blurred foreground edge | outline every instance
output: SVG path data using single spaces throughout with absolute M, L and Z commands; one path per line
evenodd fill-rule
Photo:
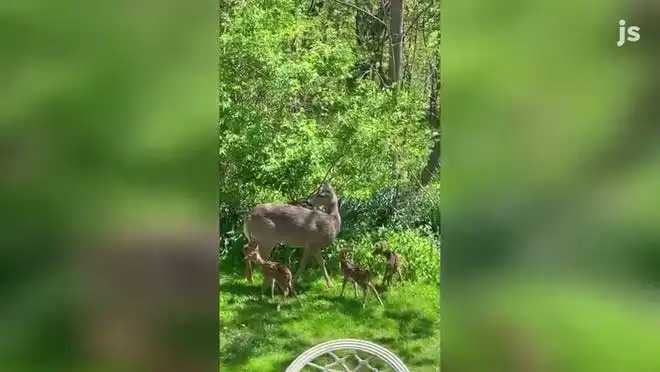
M 136 227 L 116 230 L 97 238 L 77 259 L 85 291 L 82 339 L 93 368 L 109 368 L 113 370 L 159 372 L 175 371 L 180 372 L 217 371 L 217 321 L 218 292 L 217 267 L 218 236 L 216 227 L 192 223 L 173 227 L 161 225 L 157 229 Z

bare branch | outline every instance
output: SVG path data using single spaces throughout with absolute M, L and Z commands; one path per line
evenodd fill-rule
M 364 9 L 361 8 L 353 4 L 348 3 L 341 0 L 332 0 L 337 3 L 350 7 L 370 17 L 386 27 L 389 25 L 384 21 L 373 14 Z
M 424 13 L 428 12 L 435 3 L 436 2 L 432 1 L 422 10 L 420 11 L 415 14 L 415 18 L 410 22 L 406 28 L 406 31 L 415 27 L 416 24 Z

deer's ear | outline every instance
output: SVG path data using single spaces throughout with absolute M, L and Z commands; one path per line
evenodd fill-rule
M 323 196 L 329 193 L 333 193 L 334 191 L 333 189 L 328 182 L 324 181 L 319 185 L 319 187 L 317 191 L 318 194 Z
M 335 192 L 334 188 L 328 183 L 326 182 L 322 185 L 324 185 L 324 189 L 326 192 L 333 193 Z

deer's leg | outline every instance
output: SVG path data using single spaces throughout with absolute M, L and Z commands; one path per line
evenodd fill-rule
M 366 306 L 368 291 L 367 287 L 364 287 L 363 290 L 363 298 L 364 296 L 363 304 L 363 308 L 367 307 Z
M 307 265 L 308 262 L 312 253 L 309 245 L 307 245 L 306 247 L 305 245 L 303 252 L 300 262 L 299 267 L 295 275 L 294 276 L 293 281 L 296 282 L 301 276 L 303 271 Z
M 274 280 L 273 278 L 268 276 L 264 276 L 263 282 L 262 285 L 262 293 L 266 293 L 267 290 L 274 284 Z
M 321 267 L 323 272 L 327 287 L 330 288 L 332 287 L 332 284 L 326 268 L 326 263 L 323 257 L 322 252 L 321 250 L 315 250 L 314 253 L 314 257 Z
M 282 291 L 283 297 L 287 297 L 289 293 L 289 289 L 291 285 L 291 280 L 288 280 L 283 283 L 283 284 L 279 282 L 276 284 L 278 284 L 278 288 Z
M 270 285 L 271 293 L 271 299 L 274 299 L 274 295 L 275 281 L 272 277 L 271 280 L 271 287 Z
M 348 280 L 348 277 L 344 276 L 343 280 L 342 287 L 340 294 L 340 296 L 343 296 L 344 290 Z
M 283 298 L 278 301 L 277 310 L 278 311 L 280 311 L 281 307 L 281 305 L 285 300 L 287 291 L 286 293 L 285 289 L 284 289 L 279 281 L 276 281 L 277 287 L 281 290 L 283 294 Z
M 290 283 L 288 288 L 290 292 L 291 293 L 292 293 L 295 298 L 300 305 L 302 306 L 302 303 L 298 297 L 296 292 L 292 284 L 293 283 Z
M 403 282 L 403 278 L 402 276 L 400 267 L 398 267 L 396 271 L 397 271 L 397 274 L 400 281 Z
M 370 283 L 369 284 L 369 289 L 371 289 L 376 297 L 381 306 L 384 307 L 384 305 L 377 291 L 374 286 Z M 365 293 L 366 291 L 368 289 L 365 289 Z
M 387 267 L 386 266 L 385 271 L 383 275 L 382 284 L 385 285 L 386 285 L 388 273 L 389 273 L 389 267 Z
M 353 281 L 353 284 L 355 296 L 357 299 L 358 295 L 357 290 L 357 285 L 355 281 Z
M 245 274 L 246 278 L 249 283 L 253 283 L 252 273 L 253 269 L 253 265 L 252 264 L 249 260 L 245 260 Z
M 283 293 L 283 297 L 287 297 L 288 293 L 288 286 L 282 286 L 278 281 L 277 286 L 282 292 Z
M 272 251 L 277 244 L 278 243 L 272 243 L 268 241 L 259 244 L 259 253 L 261 257 L 265 260 L 269 260 L 269 259 L 271 255 Z M 272 286 L 273 284 L 274 278 L 269 278 L 269 280 L 267 284 L 264 285 Z M 264 274 L 264 271 L 262 266 L 262 274 Z M 266 278 L 266 275 L 264 275 L 264 278 Z

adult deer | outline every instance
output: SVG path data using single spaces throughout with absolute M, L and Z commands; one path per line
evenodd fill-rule
M 324 249 L 332 244 L 341 229 L 341 218 L 339 212 L 337 195 L 331 185 L 324 182 L 319 187 L 316 192 L 309 200 L 310 204 L 314 207 L 323 207 L 324 211 L 313 210 L 301 206 L 271 203 L 258 205 L 251 210 L 244 222 L 244 233 L 248 241 L 252 237 L 259 246 L 259 252 L 261 257 L 268 261 L 272 249 L 279 243 L 285 244 L 295 248 L 304 248 L 299 267 L 294 276 L 294 281 L 300 277 L 310 258 L 314 257 L 321 267 L 328 287 L 332 286 L 326 267 L 325 261 L 322 254 Z M 246 260 L 246 277 L 251 283 L 252 264 Z M 264 280 L 264 286 L 272 284 Z

